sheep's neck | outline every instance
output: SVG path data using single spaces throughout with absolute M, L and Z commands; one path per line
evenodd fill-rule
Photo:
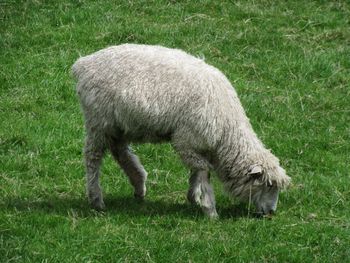
M 215 168 L 218 172 L 220 177 L 224 180 L 228 178 L 236 178 L 238 179 L 245 175 L 245 171 L 250 165 L 258 163 L 264 159 L 260 156 L 266 151 L 261 141 L 259 140 L 249 124 L 244 124 L 243 127 L 236 124 L 232 127 L 238 127 L 237 129 L 229 127 L 231 132 L 226 132 L 218 148 L 217 157 L 215 158 L 214 165 Z

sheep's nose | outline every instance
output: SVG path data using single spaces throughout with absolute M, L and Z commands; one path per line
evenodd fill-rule
M 275 214 L 275 210 L 271 209 L 270 211 L 269 209 L 268 215 L 274 215 Z

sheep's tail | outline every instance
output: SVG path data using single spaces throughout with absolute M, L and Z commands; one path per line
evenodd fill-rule
M 85 72 L 86 72 L 87 62 L 86 57 L 81 57 L 74 63 L 71 70 L 72 74 L 73 75 L 75 79 L 80 79 Z

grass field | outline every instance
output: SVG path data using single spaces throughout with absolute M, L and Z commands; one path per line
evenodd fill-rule
M 0 6 L 0 262 L 350 262 L 350 44 L 350 5 L 348 1 L 113 1 L 48 1 L 29 1 L 1 0 Z M 90 209 L 86 201 L 82 150 L 84 136 L 83 121 L 70 72 L 71 65 L 78 57 L 108 46 L 127 42 L 157 44 L 179 48 L 201 57 L 224 72 L 235 87 L 258 136 L 280 159 L 293 181 L 289 190 L 281 194 L 278 213 L 272 220 L 251 218 L 246 206 L 228 198 L 223 192 L 219 182 L 214 182 L 220 219 L 216 221 L 207 220 L 198 209 L 186 203 L 188 172 L 169 145 L 133 145 L 149 174 L 147 200 L 138 204 L 132 197 L 132 191 L 126 178 L 109 155 L 104 161 L 102 180 L 107 210 L 101 214 Z

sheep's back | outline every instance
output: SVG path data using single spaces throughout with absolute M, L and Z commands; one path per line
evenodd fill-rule
M 220 71 L 201 60 L 189 55 L 182 51 L 158 46 L 134 45 L 127 44 L 107 48 L 85 57 L 79 59 L 73 66 L 73 74 L 80 80 L 77 87 L 78 93 L 88 108 L 94 106 L 97 110 L 104 107 L 113 107 L 113 115 L 114 125 L 120 127 L 126 132 L 138 134 L 146 131 L 150 134 L 156 133 L 161 134 L 168 134 L 183 126 L 200 134 L 203 129 L 211 126 L 215 129 L 214 133 L 220 130 L 226 110 L 230 111 L 233 100 L 238 100 L 235 92 L 226 78 Z

